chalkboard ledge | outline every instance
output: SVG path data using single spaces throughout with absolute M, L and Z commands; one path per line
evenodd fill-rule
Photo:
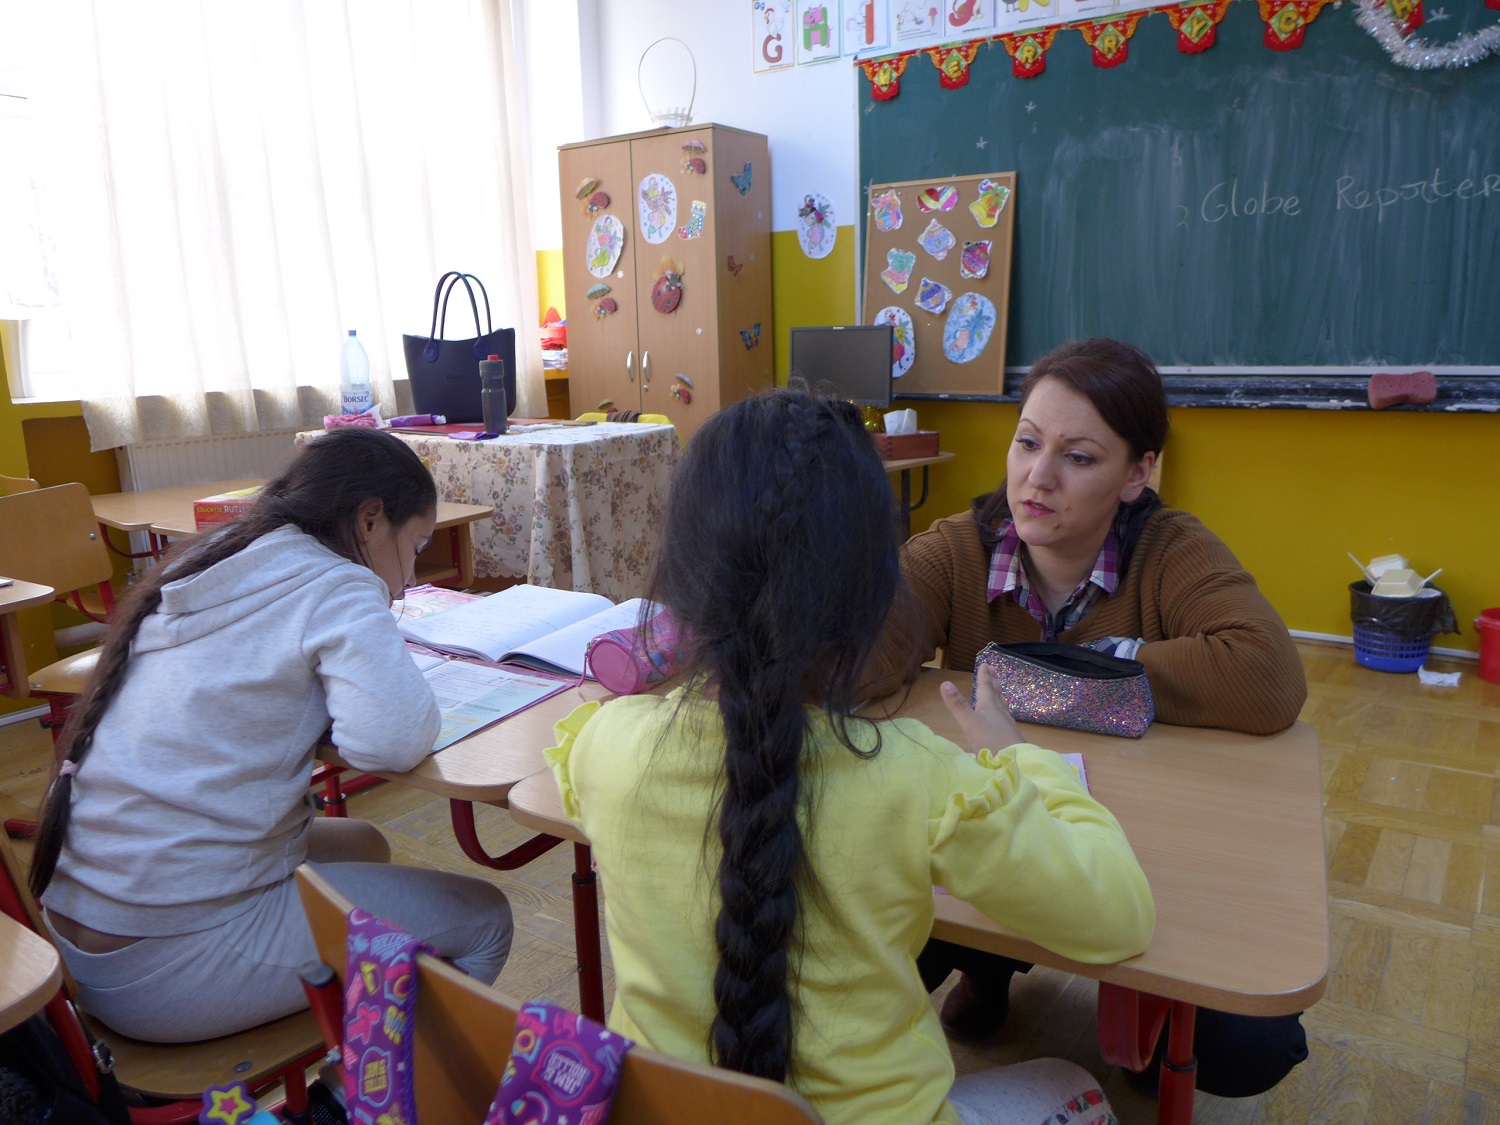
M 1184 373 L 1167 370 L 1162 373 L 1172 407 L 1269 409 L 1369 410 L 1368 385 L 1371 374 L 1322 374 L 1311 372 L 1272 375 L 1257 373 Z M 1438 396 L 1432 404 L 1388 406 L 1387 411 L 1447 413 L 1500 413 L 1500 375 L 1456 373 L 1435 369 Z M 968 395 L 895 392 L 895 399 L 918 401 L 1016 402 L 1028 368 L 1006 368 L 1004 395 Z M 1411 367 L 1393 367 L 1393 371 L 1406 371 Z

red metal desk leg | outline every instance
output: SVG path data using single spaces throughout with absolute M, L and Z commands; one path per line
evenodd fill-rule
M 1195 1005 L 1174 1000 L 1168 1035 L 1167 1051 L 1161 1067 L 1158 1121 L 1161 1125 L 1188 1125 L 1192 1119 L 1195 1091 L 1197 1062 L 1193 1052 L 1196 1012 Z
M 477 864 L 496 870 L 513 870 L 531 862 L 562 842 L 560 838 L 540 833 L 500 856 L 490 856 L 483 848 L 478 839 L 472 802 L 450 799 L 450 815 L 457 842 L 465 855 Z
M 601 1023 L 605 1021 L 603 990 L 602 957 L 598 912 L 597 878 L 592 866 L 591 849 L 588 845 L 574 844 L 575 870 L 572 876 L 576 955 L 578 961 L 580 1008 L 582 1014 Z
M 1098 998 L 1099 1047 L 1106 1062 L 1139 1072 L 1148 1067 L 1170 1012 L 1171 1018 L 1167 1049 L 1160 1071 L 1158 1125 L 1187 1125 L 1191 1122 L 1196 1082 L 1196 1060 L 1193 1054 L 1196 1007 L 1101 981 Z

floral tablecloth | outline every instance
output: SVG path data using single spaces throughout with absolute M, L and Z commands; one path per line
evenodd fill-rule
M 479 577 L 523 577 L 534 585 L 599 593 L 615 601 L 643 595 L 670 480 L 681 454 L 675 428 L 634 423 L 600 423 L 591 426 L 512 433 L 483 442 L 463 441 L 436 434 L 395 433 L 420 455 L 433 474 L 441 500 L 491 505 L 495 514 L 472 525 L 475 571 Z

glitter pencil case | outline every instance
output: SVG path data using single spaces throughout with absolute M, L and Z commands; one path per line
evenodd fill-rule
M 1079 646 L 1044 642 L 989 644 L 976 656 L 976 674 L 982 664 L 995 669 L 1010 710 L 1017 720 L 1107 735 L 1140 738 L 1154 720 L 1154 705 L 1144 666 L 1139 661 L 1114 657 Z
M 590 641 L 585 656 L 586 673 L 615 695 L 628 695 L 647 690 L 674 675 L 683 661 L 685 644 L 673 618 L 665 608 L 652 616 L 644 628 L 636 625 L 602 634 Z

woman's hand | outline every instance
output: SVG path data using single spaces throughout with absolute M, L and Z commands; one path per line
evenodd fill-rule
M 945 705 L 961 727 L 971 750 L 976 753 L 984 748 L 996 752 L 1024 741 L 1010 712 L 1000 687 L 997 673 L 987 665 L 981 665 L 976 671 L 976 704 L 971 708 L 953 683 L 944 681 L 940 690 Z

